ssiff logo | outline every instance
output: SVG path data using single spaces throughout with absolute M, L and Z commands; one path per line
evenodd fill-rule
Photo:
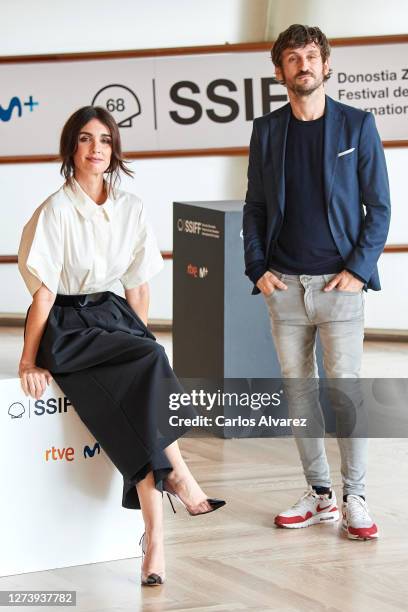
M 202 223 L 198 221 L 188 220 L 183 219 L 179 218 L 177 221 L 177 227 L 178 231 L 193 234 L 200 235 L 202 230 Z
M 64 396 L 56 398 L 52 397 L 46 400 L 40 399 L 33 401 L 28 400 L 28 411 L 22 402 L 15 402 L 10 405 L 8 409 L 8 413 L 11 419 L 20 419 L 27 413 L 28 418 L 31 418 L 33 414 L 37 416 L 41 416 L 48 413 L 49 415 L 58 413 L 60 414 L 67 413 L 68 407 L 72 405 L 68 398 Z
M 23 404 L 20 402 L 15 402 L 10 405 L 8 409 L 8 413 L 12 419 L 19 418 L 21 418 L 25 412 L 25 408 Z
M 99 90 L 92 100 L 92 105 L 105 106 L 109 112 L 113 115 L 117 123 L 118 127 L 132 127 L 133 119 L 141 114 L 141 106 L 139 98 L 133 90 L 126 86 L 121 84 L 110 84 Z
M 187 265 L 187 274 L 195 278 L 199 278 L 203 279 L 207 277 L 208 273 L 208 268 L 204 267 L 205 266 L 199 267 L 191 263 Z

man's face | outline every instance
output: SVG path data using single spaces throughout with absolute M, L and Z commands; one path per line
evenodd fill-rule
M 280 80 L 284 81 L 288 89 L 298 96 L 308 96 L 322 85 L 324 77 L 329 72 L 329 63 L 327 59 L 323 64 L 320 49 L 315 43 L 310 43 L 303 47 L 285 49 L 282 54 L 282 67 L 276 67 L 276 77 Z

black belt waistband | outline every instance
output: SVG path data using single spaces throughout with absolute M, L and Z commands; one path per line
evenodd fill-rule
M 55 305 L 61 306 L 65 306 L 80 307 L 94 305 L 105 300 L 108 296 L 113 293 L 109 291 L 104 291 L 106 292 L 101 292 L 89 294 L 80 294 L 72 295 L 56 294 Z

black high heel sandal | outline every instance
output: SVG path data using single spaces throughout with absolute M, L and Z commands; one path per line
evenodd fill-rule
M 202 512 L 193 513 L 189 510 L 185 504 L 177 494 L 166 485 L 165 484 L 164 488 L 174 513 L 176 513 L 176 511 L 170 496 L 172 496 L 181 503 L 190 515 L 191 516 L 196 516 L 213 512 L 227 504 L 224 500 L 214 498 L 207 498 L 206 500 L 210 505 L 212 509 Z
M 158 586 L 163 584 L 165 580 L 164 576 L 162 576 L 156 573 L 151 573 L 147 575 L 143 575 L 143 571 L 141 571 L 141 584 L 144 586 Z M 145 542 L 145 533 L 143 533 L 141 537 L 139 542 L 139 546 L 141 546 L 142 550 L 142 564 L 145 556 L 145 550 L 144 546 Z

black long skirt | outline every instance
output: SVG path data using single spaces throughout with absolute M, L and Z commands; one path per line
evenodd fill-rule
M 49 370 L 83 422 L 123 476 L 122 507 L 139 510 L 140 504 L 135 485 L 152 470 L 157 490 L 163 491 L 163 481 L 172 469 L 163 449 L 183 435 L 190 427 L 169 425 L 169 393 L 184 392 L 169 363 L 164 349 L 130 306 L 125 299 L 109 291 L 96 294 L 68 295 L 58 294 L 50 312 L 37 354 L 36 365 Z M 184 407 L 178 417 L 195 416 L 192 407 Z

